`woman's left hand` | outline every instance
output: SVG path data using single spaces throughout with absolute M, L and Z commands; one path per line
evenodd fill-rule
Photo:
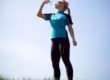
M 77 46 L 77 43 L 75 39 L 73 39 L 73 45 L 76 46 Z

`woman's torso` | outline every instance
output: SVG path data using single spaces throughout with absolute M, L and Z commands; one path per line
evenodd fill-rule
M 51 28 L 51 32 L 52 30 L 51 34 L 51 38 L 68 38 L 67 32 L 65 26 L 66 28 L 67 23 L 67 19 L 64 12 L 59 12 L 57 13 L 53 13 L 50 18 L 50 23 L 52 27 Z

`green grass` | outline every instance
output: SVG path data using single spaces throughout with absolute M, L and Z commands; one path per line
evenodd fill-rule
M 43 79 L 35 78 L 37 79 L 28 78 L 24 78 L 26 77 L 18 79 L 14 78 L 9 78 L 5 76 L 1 75 L 0 76 L 0 80 L 55 80 L 51 77 L 44 77 Z M 86 78 L 84 79 L 79 79 L 79 78 L 76 80 L 88 80 Z
M 0 76 L 0 80 L 9 80 L 7 78 L 1 75 Z
M 49 77 L 41 79 L 37 79 L 25 78 L 20 79 L 12 78 L 8 78 L 5 76 L 0 75 L 0 80 L 53 80 L 53 79 Z

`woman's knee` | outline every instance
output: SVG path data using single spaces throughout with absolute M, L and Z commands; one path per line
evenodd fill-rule
M 66 67 L 70 67 L 71 65 L 71 63 L 69 59 L 67 60 L 63 60 L 63 64 L 64 63 Z

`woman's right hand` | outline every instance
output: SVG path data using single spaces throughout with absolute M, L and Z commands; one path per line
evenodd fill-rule
M 46 4 L 50 2 L 50 0 L 44 0 L 43 3 Z

